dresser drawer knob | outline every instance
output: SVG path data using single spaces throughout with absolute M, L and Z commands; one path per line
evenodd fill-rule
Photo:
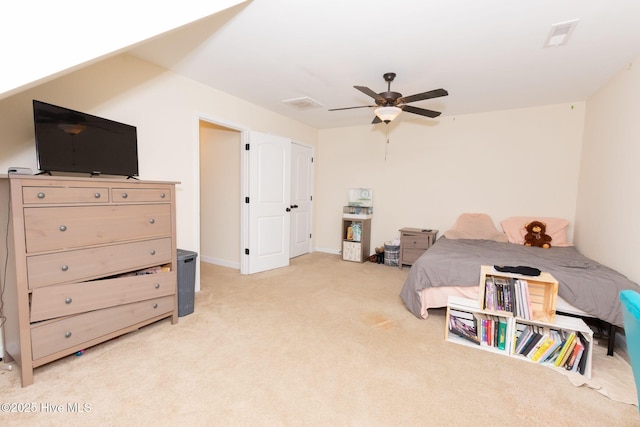
M 166 194 L 165 193 L 161 193 L 160 196 L 160 197 L 164 199 L 166 196 Z
M 155 222 L 155 220 L 156 219 L 153 218 L 149 219 L 149 223 L 152 224 L 156 223 Z
M 45 193 L 41 192 L 40 191 L 37 195 L 38 198 L 40 199 L 44 199 L 45 197 Z
M 65 272 L 67 271 L 69 267 L 67 266 L 69 265 L 62 265 L 61 270 Z
M 153 306 L 154 309 L 157 309 L 158 308 L 158 304 L 156 303 L 154 303 Z
M 67 338 L 69 338 L 73 335 L 72 334 L 70 331 L 66 331 L 64 335 L 66 339 Z
M 67 227 L 65 225 L 61 225 L 59 228 L 60 231 L 63 232 L 67 230 Z
M 156 251 L 152 249 L 150 252 L 151 255 L 155 255 L 156 253 Z
M 101 194 L 99 193 L 95 193 L 94 196 L 97 200 L 98 199 L 101 197 Z
M 159 289 L 160 288 L 160 284 L 158 283 L 155 284 L 155 289 Z
M 65 304 L 70 304 L 72 302 L 72 298 L 68 297 L 65 300 Z
M 126 193 L 122 193 L 122 198 L 126 199 L 128 196 L 128 194 Z

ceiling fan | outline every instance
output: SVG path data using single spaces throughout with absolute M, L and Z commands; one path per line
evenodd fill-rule
M 374 124 L 384 122 L 388 124 L 394 119 L 403 111 L 432 118 L 438 117 L 441 113 L 436 111 L 421 108 L 413 106 L 407 104 L 418 101 L 440 97 L 449 95 L 445 89 L 438 89 L 403 97 L 401 93 L 391 91 L 390 87 L 391 83 L 396 77 L 395 73 L 390 72 L 383 75 L 384 80 L 389 84 L 386 92 L 377 93 L 365 86 L 353 86 L 358 90 L 371 97 L 375 100 L 375 105 L 370 105 L 340 108 L 330 109 L 329 111 L 347 110 L 348 109 L 378 107 L 375 111 L 375 117 L 371 123 Z

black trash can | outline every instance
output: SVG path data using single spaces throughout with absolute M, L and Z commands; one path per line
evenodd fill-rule
M 178 316 L 182 317 L 187 315 L 193 313 L 194 309 L 195 278 L 196 270 L 196 263 L 197 253 L 192 251 L 177 249 L 177 261 L 178 265 L 177 270 L 178 304 Z

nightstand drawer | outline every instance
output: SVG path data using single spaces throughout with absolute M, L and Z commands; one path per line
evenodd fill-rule
M 144 267 L 167 263 L 172 261 L 172 238 L 164 238 L 145 241 L 91 248 L 27 257 L 27 269 L 29 288 L 32 289 L 44 286 L 90 280 Z
M 162 273 L 133 276 L 87 282 L 42 287 L 33 290 L 31 304 L 31 322 L 39 321 L 86 312 L 107 307 L 175 294 L 176 290 L 176 271 Z
M 412 249 L 420 249 L 425 250 L 429 248 L 431 243 L 430 236 L 420 235 L 407 234 L 403 234 L 402 237 L 403 248 Z
M 32 351 L 33 361 L 38 359 L 119 330 L 136 323 L 170 312 L 174 309 L 174 296 L 168 296 L 160 298 L 134 303 L 122 305 L 65 318 L 57 321 L 46 322 L 42 325 L 35 324 L 31 329 Z
M 405 264 L 412 264 L 424 253 L 426 249 L 405 249 L 402 253 L 402 262 Z

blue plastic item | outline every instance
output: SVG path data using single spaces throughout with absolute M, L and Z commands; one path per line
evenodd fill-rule
M 622 305 L 622 309 L 624 321 L 624 327 L 629 357 L 638 394 L 640 397 L 640 293 L 632 290 L 624 290 L 620 292 L 620 298 Z

